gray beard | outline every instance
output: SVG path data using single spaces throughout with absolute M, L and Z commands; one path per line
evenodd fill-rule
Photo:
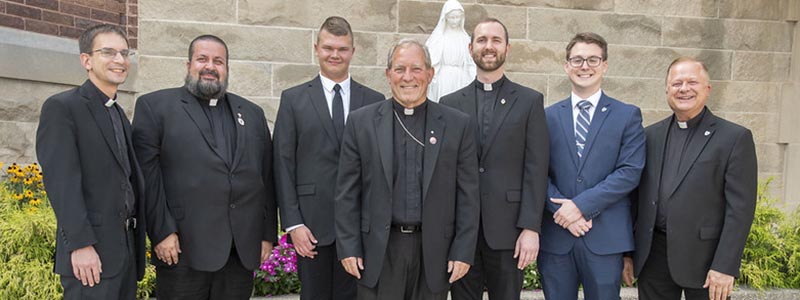
M 192 77 L 191 74 L 187 74 L 185 78 L 185 85 L 190 93 L 196 97 L 202 99 L 206 100 L 213 99 L 220 99 L 226 92 L 227 86 L 228 84 L 227 79 L 224 81 L 209 82 L 207 81 L 199 80 L 199 78 Z

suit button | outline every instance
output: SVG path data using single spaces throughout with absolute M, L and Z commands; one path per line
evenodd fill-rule
M 231 209 L 236 208 L 236 205 L 234 204 L 230 204 L 230 208 L 233 208 Z
M 654 201 L 651 202 L 652 205 L 656 205 L 656 202 Z
M 486 170 L 482 167 L 480 167 L 479 170 L 480 173 L 484 173 L 485 171 Z
M 385 230 L 388 230 L 386 231 L 390 230 L 390 225 L 385 225 Z
M 119 212 L 118 215 L 120 218 L 125 218 L 125 214 L 123 212 Z
M 649 231 L 650 232 L 652 233 L 653 232 L 653 228 L 650 228 Z
M 578 184 L 579 183 L 583 182 L 583 178 L 582 177 L 578 177 L 577 180 Z

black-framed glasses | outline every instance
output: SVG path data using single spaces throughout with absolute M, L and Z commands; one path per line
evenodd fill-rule
M 600 65 L 603 61 L 603 57 L 593 56 L 586 58 L 575 56 L 577 57 L 572 57 L 567 60 L 570 66 L 576 68 L 578 68 L 582 66 L 584 62 L 585 61 L 589 67 L 596 67 Z
M 102 48 L 91 51 L 92 53 L 97 52 L 99 52 L 103 57 L 107 58 L 111 58 L 116 57 L 117 54 L 119 54 L 124 58 L 128 58 L 131 56 L 135 55 L 135 51 L 130 49 L 126 49 L 118 50 L 111 48 Z

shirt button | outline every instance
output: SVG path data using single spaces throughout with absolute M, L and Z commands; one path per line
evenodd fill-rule
M 234 204 L 230 204 L 230 208 L 236 208 L 236 205 Z
M 582 177 L 578 177 L 577 180 L 577 182 L 581 183 L 583 180 L 583 178 Z
M 480 167 L 479 170 L 480 173 L 484 173 L 485 171 L 486 170 L 482 167 Z

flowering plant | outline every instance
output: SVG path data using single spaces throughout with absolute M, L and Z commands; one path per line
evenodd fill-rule
M 7 167 L 4 173 L 8 178 L 3 183 L 11 194 L 11 198 L 17 201 L 17 208 L 23 208 L 30 213 L 36 212 L 42 203 L 42 199 L 46 194 L 42 180 L 42 173 L 37 163 L 33 163 L 24 167 L 14 163 Z M 4 165 L 0 162 L 0 169 Z
M 268 259 L 262 264 L 258 270 L 254 271 L 254 295 L 263 296 L 280 295 L 294 293 L 299 293 L 300 287 L 300 282 L 297 273 L 297 255 L 293 245 L 288 242 L 288 234 L 282 234 L 278 244 L 274 247 L 272 252 Z

